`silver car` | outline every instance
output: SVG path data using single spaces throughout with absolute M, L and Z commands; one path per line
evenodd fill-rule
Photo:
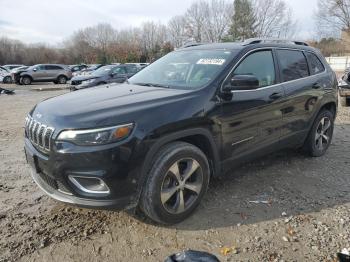
M 68 66 L 64 65 L 54 64 L 38 64 L 40 65 L 35 65 L 31 67 L 24 71 L 19 71 L 17 77 L 15 74 L 14 78 L 17 83 L 16 78 L 19 78 L 19 82 L 22 84 L 27 85 L 31 84 L 33 82 L 53 82 L 56 84 L 64 84 L 72 78 L 72 73 Z

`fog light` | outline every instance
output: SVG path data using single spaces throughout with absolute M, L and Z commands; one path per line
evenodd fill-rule
M 105 182 L 101 179 L 96 177 L 91 177 L 73 176 L 69 175 L 71 176 L 68 176 L 69 180 L 80 190 L 87 193 L 94 194 L 109 194 L 110 192 L 109 188 L 108 187 Z

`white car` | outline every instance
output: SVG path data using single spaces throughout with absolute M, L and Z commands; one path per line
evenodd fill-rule
M 12 79 L 11 74 L 7 69 L 1 66 L 0 67 L 0 78 L 1 76 L 0 82 L 5 83 L 12 83 Z

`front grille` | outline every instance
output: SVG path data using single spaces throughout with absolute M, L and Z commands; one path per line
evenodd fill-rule
M 79 80 L 74 80 L 70 82 L 72 83 L 70 84 L 75 85 L 79 85 L 83 82 Z
M 25 122 L 25 133 L 27 138 L 35 145 L 40 149 L 44 150 L 45 151 L 50 151 L 51 142 L 51 138 L 53 134 L 54 129 L 43 124 L 35 120 L 31 117 L 27 115 Z

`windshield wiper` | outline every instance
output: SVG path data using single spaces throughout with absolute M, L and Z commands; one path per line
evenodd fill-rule
M 146 86 L 153 87 L 157 87 L 170 88 L 170 86 L 160 84 L 152 83 L 134 83 L 135 85 Z

